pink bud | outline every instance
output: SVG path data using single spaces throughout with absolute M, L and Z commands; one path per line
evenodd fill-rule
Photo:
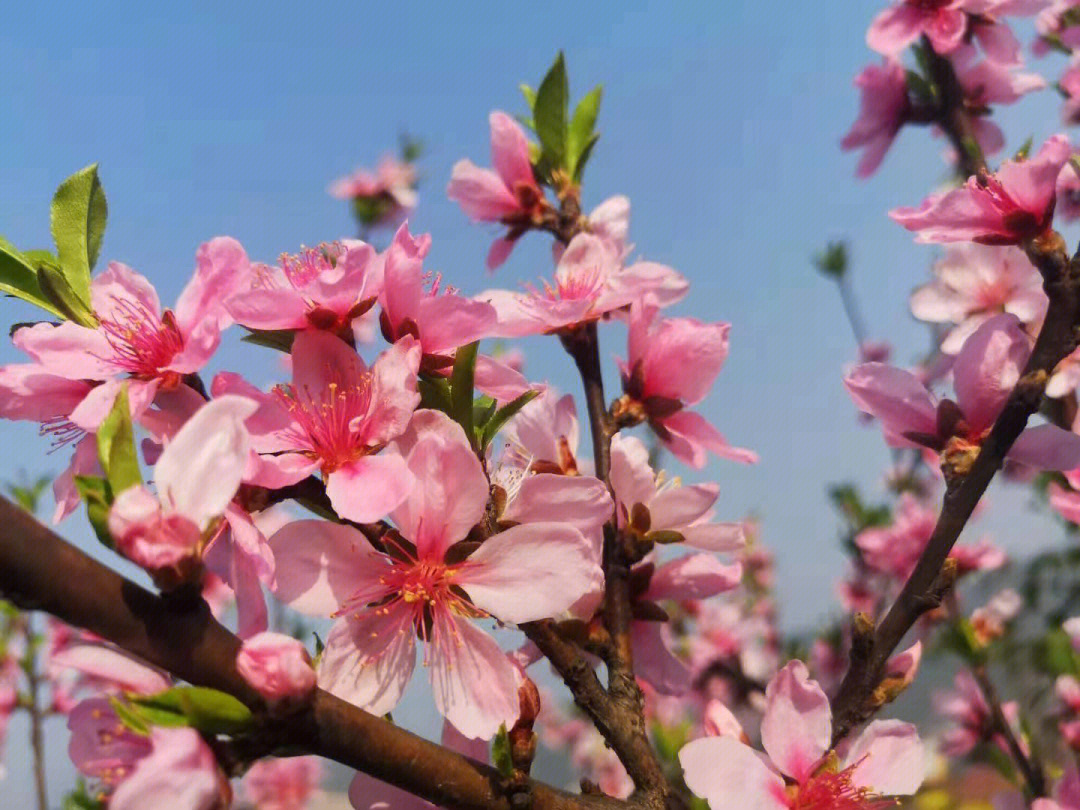
M 273 701 L 291 697 L 304 697 L 315 688 L 316 676 L 306 649 L 300 642 L 286 635 L 270 632 L 262 632 L 251 637 L 244 642 L 237 658 L 237 668 L 242 677 L 266 699 Z

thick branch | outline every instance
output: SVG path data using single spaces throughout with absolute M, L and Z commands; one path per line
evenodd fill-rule
M 940 593 L 940 578 L 945 560 L 996 472 L 1001 468 L 1006 454 L 1026 426 L 1028 418 L 1038 409 L 1047 381 L 1055 366 L 1077 346 L 1076 328 L 1080 321 L 1080 267 L 1076 258 L 1068 262 L 1060 236 L 1052 232 L 1036 244 L 1026 245 L 1029 257 L 1042 274 L 1049 301 L 1047 315 L 1023 373 L 966 475 L 949 480 L 944 497 L 942 511 L 929 541 L 893 606 L 877 627 L 867 655 L 854 657 L 834 700 L 834 740 L 839 740 L 876 710 L 869 699 L 880 682 L 886 662 L 911 627 L 934 603 L 935 594 Z
M 93 632 L 185 681 L 222 690 L 237 697 L 255 710 L 269 733 L 283 744 L 338 761 L 433 802 L 457 810 L 512 810 L 498 772 L 406 731 L 318 689 L 309 708 L 280 722 L 266 716 L 260 696 L 246 684 L 234 667 L 240 640 L 214 620 L 203 600 L 156 597 L 80 551 L 7 500 L 0 497 L 0 594 L 24 610 L 44 610 L 67 622 Z M 626 804 L 600 797 L 575 796 L 533 781 L 528 782 L 534 810 L 616 810 Z

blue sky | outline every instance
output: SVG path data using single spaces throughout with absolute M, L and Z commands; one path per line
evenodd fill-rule
M 793 4 L 782 0 L 735 0 L 721 3 L 320 3 L 83 4 L 17 4 L 7 9 L 0 33 L 0 234 L 24 248 L 48 245 L 48 199 L 67 173 L 99 161 L 111 212 L 102 258 L 123 261 L 149 276 L 169 303 L 190 274 L 197 244 L 219 233 L 238 237 L 253 257 L 266 260 L 299 246 L 351 234 L 347 209 L 324 192 L 329 181 L 360 163 L 372 164 L 404 128 L 426 141 L 421 198 L 412 229 L 434 234 L 430 265 L 468 293 L 495 284 L 513 285 L 551 272 L 546 243 L 535 236 L 491 282 L 482 263 L 494 230 L 472 226 L 443 193 L 453 162 L 464 156 L 486 165 L 488 110 L 522 111 L 518 82 L 537 83 L 559 48 L 565 50 L 574 96 L 604 82 L 600 140 L 585 180 L 586 208 L 620 192 L 634 201 L 631 235 L 641 256 L 672 265 L 690 277 L 694 291 L 674 312 L 733 323 L 731 358 L 704 410 L 734 443 L 758 450 L 763 461 L 752 469 L 721 462 L 688 480 L 720 480 L 722 518 L 759 513 L 765 541 L 778 553 L 781 606 L 787 626 L 805 627 L 834 609 L 831 586 L 842 566 L 825 484 L 855 478 L 875 492 L 888 455 L 876 432 L 858 427 L 839 378 L 855 351 L 835 290 L 814 272 L 807 258 L 831 237 L 851 237 L 856 288 L 872 333 L 893 340 L 899 362 L 913 360 L 926 337 L 906 312 L 906 295 L 924 278 L 931 253 L 885 217 L 888 207 L 918 202 L 944 175 L 940 145 L 924 131 L 905 131 L 879 174 L 867 182 L 854 180 L 855 159 L 837 148 L 858 107 L 851 78 L 870 58 L 862 34 L 878 2 Z M 46 455 L 33 427 L 3 426 L 7 460 L 0 476 L 56 470 L 64 459 Z M 1001 117 L 1012 149 L 1033 133 L 1038 143 L 1059 125 L 1049 96 L 1020 103 Z M 529 374 L 578 393 L 568 362 L 554 341 L 529 342 Z M 262 385 L 276 372 L 270 357 L 230 340 L 216 367 L 241 367 Z M 623 334 L 616 326 L 601 334 L 606 359 L 623 352 Z M 1002 544 L 1020 552 L 1016 516 L 1000 521 Z M 1027 496 L 1003 492 L 993 501 L 1021 515 Z M 20 304 L 4 301 L 5 324 L 34 316 Z M 8 765 L 19 773 L 23 730 L 16 725 Z M 81 515 L 64 527 L 68 537 L 90 544 Z M 6 345 L 0 363 L 19 359 Z M 17 776 L 3 789 L 26 790 Z

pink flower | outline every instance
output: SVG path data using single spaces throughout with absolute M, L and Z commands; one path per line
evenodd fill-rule
M 976 244 L 957 244 L 946 247 L 943 258 L 934 265 L 934 280 L 915 291 L 911 298 L 911 308 L 915 318 L 932 323 L 952 323 L 956 325 L 942 341 L 941 350 L 950 355 L 957 354 L 969 336 L 989 319 L 1002 312 L 1014 314 L 1031 333 L 1036 332 L 1045 314 L 1048 300 L 1042 288 L 1041 277 L 1021 249 L 1011 246 L 988 246 Z
M 503 263 L 512 251 L 515 241 L 529 224 L 537 220 L 547 204 L 533 174 L 528 141 L 521 127 L 510 116 L 497 111 L 490 114 L 492 169 L 481 169 L 468 160 L 457 161 L 452 170 L 452 176 L 447 188 L 447 195 L 460 205 L 467 215 L 475 221 L 501 222 L 511 227 L 508 237 L 497 240 L 492 246 L 487 259 L 488 269 L 494 269 Z
M 1062 110 L 1062 120 L 1067 125 L 1080 123 L 1080 64 L 1074 60 L 1062 74 L 1057 83 L 1058 87 L 1065 98 Z
M 1059 175 L 1056 182 L 1057 210 L 1063 220 L 1070 222 L 1080 218 L 1080 177 L 1071 163 L 1066 163 Z
M 869 810 L 882 806 L 881 795 L 910 795 L 916 792 L 924 779 L 924 751 L 914 726 L 895 720 L 877 720 L 868 725 L 842 758 L 830 756 L 831 712 L 828 699 L 817 682 L 810 680 L 804 663 L 793 660 L 780 670 L 766 688 L 766 710 L 761 725 L 761 739 L 767 758 L 736 738 L 728 736 L 707 737 L 692 741 L 678 753 L 687 785 L 693 793 L 706 799 L 713 810 L 786 810 L 793 807 Z
M 1059 40 L 1067 49 L 1075 49 L 1080 46 L 1080 29 L 1068 16 L 1070 11 L 1080 5 L 1080 0 L 1053 0 L 1036 16 L 1035 26 L 1040 38 L 1033 43 L 1032 49 L 1036 56 L 1045 56 L 1050 50 L 1049 40 L 1054 39 Z
M 287 698 L 300 698 L 306 696 L 316 687 L 316 677 L 309 654 L 302 644 L 294 638 L 279 633 L 263 632 L 244 640 L 236 661 L 237 672 L 267 700 L 278 701 Z
M 987 321 L 965 342 L 955 361 L 953 373 L 956 402 L 944 399 L 938 404 L 922 383 L 911 373 L 885 364 L 869 363 L 857 366 L 845 376 L 844 384 L 858 408 L 880 419 L 888 443 L 892 446 L 926 446 L 938 452 L 972 453 L 977 449 L 988 434 L 1021 374 L 1031 351 L 1031 342 L 1013 315 L 1002 314 Z M 1037 469 L 1064 470 L 1080 466 L 1080 437 L 1049 423 L 1027 428 L 1012 446 L 1006 457 Z
M 195 275 L 182 292 L 175 310 L 162 310 L 156 293 L 147 280 L 124 265 L 114 262 L 91 282 L 91 304 L 99 325 L 92 329 L 69 321 L 59 324 L 41 323 L 18 330 L 12 339 L 16 346 L 29 355 L 49 373 L 73 380 L 86 380 L 106 383 L 93 388 L 71 415 L 71 421 L 85 429 L 95 429 L 108 412 L 123 380 L 127 383 L 133 414 L 138 416 L 154 398 L 158 390 L 171 390 L 182 384 L 184 376 L 199 371 L 218 348 L 221 330 L 232 323 L 222 304 L 249 274 L 248 258 L 237 241 L 222 236 L 202 245 L 197 254 Z
M 354 350 L 333 335 L 318 331 L 298 332 L 292 347 L 293 384 L 278 386 L 270 395 L 262 393 L 233 374 L 221 373 L 214 381 L 213 394 L 237 393 L 257 401 L 260 407 L 246 425 L 252 436 L 252 449 L 259 454 L 257 470 L 249 476 L 250 483 L 273 488 L 286 486 L 321 471 L 331 503 L 340 516 L 362 523 L 381 519 L 404 500 L 414 481 L 399 454 L 379 451 L 404 430 L 420 398 L 416 390 L 416 375 L 420 360 L 420 348 L 412 337 L 405 337 L 389 348 L 368 368 Z
M 150 750 L 135 762 L 132 771 L 117 786 L 109 803 L 110 810 L 144 810 L 149 807 L 168 807 L 177 810 L 226 810 L 231 804 L 231 791 L 227 781 L 218 769 L 214 754 L 196 731 L 191 728 L 170 728 L 152 727 L 149 737 Z
M 398 701 L 415 665 L 415 637 L 423 639 L 437 708 L 465 737 L 489 739 L 503 722 L 510 726 L 518 715 L 518 671 L 490 637 L 468 619 L 490 617 L 512 624 L 555 616 L 597 585 L 601 575 L 588 541 L 571 525 L 560 523 L 524 523 L 489 537 L 467 558 L 454 548 L 484 516 L 489 492 L 488 481 L 461 428 L 439 412 L 419 411 L 396 446 L 416 480 L 405 501 L 390 514 L 398 532 L 383 536 L 389 553 L 376 550 L 352 527 L 319 521 L 299 521 L 277 532 L 270 540 L 279 564 L 276 595 L 303 613 L 336 617 L 319 669 L 319 682 L 325 689 L 378 715 L 390 710 Z
M 352 340 L 352 322 L 362 316 L 375 304 L 382 287 L 382 268 L 375 251 L 364 242 L 347 241 L 303 249 L 296 255 L 282 254 L 276 267 L 259 264 L 253 265 L 249 284 L 229 298 L 225 304 L 229 313 L 240 325 L 257 330 L 282 330 L 321 329 L 342 334 Z
M 146 664 L 125 651 L 106 643 L 87 641 L 79 641 L 51 655 L 48 671 L 55 677 L 65 671 L 74 671 L 80 675 L 79 689 L 91 689 L 109 694 L 130 693 L 141 695 L 153 695 L 166 690 L 172 686 L 171 678 L 159 670 Z
M 616 515 L 620 528 L 637 526 L 633 516 L 644 518 L 648 524 L 644 531 L 666 531 L 679 533 L 687 545 L 714 552 L 734 551 L 744 547 L 745 539 L 742 523 L 713 523 L 713 507 L 719 495 L 719 487 L 715 484 L 681 485 L 678 479 L 666 479 L 653 471 L 649 463 L 649 451 L 638 438 L 620 433 L 613 436 L 611 448 L 611 472 L 610 479 L 616 502 Z
M 155 466 L 156 495 L 140 484 L 118 494 L 107 518 L 109 529 L 120 552 L 151 572 L 172 568 L 191 557 L 196 556 L 212 522 L 223 514 L 239 487 L 248 457 L 250 439 L 242 421 L 256 410 L 256 404 L 241 397 L 222 397 L 205 405 L 190 419 L 165 448 Z
M 1052 793 L 1053 798 L 1037 798 L 1031 804 L 1031 810 L 1080 810 L 1080 774 L 1074 769 L 1070 769 L 1061 778 L 1054 787 Z
M 323 776 L 323 768 L 319 759 L 312 756 L 264 759 L 255 763 L 246 773 L 242 782 L 244 797 L 253 805 L 255 810 L 305 810 L 310 802 L 319 792 L 319 785 Z
M 2 763 L 7 730 L 10 719 L 18 703 L 18 668 L 15 658 L 6 654 L 0 661 L 0 780 L 5 776 L 5 769 Z
M 967 17 L 963 9 L 965 0 L 901 0 L 876 16 L 867 32 L 866 41 L 870 48 L 886 56 L 895 57 L 922 35 L 926 35 L 937 53 L 946 54 L 960 46 L 967 26 Z
M 524 292 L 490 290 L 477 297 L 490 302 L 498 313 L 497 337 L 519 337 L 528 335 L 568 333 L 582 325 L 610 315 L 636 301 L 652 300 L 661 306 L 679 300 L 687 291 L 687 281 L 673 269 L 649 262 L 638 262 L 624 268 L 619 257 L 608 240 L 586 233 L 574 237 L 560 257 L 552 284 L 544 280 L 542 290 L 530 287 Z
M 940 242 L 973 241 L 985 244 L 1018 244 L 1041 235 L 1051 227 L 1055 202 L 1055 182 L 1070 153 L 1069 143 L 1065 135 L 1056 135 L 1047 140 L 1036 156 L 1030 160 L 1006 161 L 997 173 L 971 178 L 960 188 L 931 195 L 917 208 L 898 208 L 889 213 L 892 218 L 907 229 L 918 233 L 916 241 L 925 243 Z
M 953 691 L 935 693 L 933 697 L 935 711 L 953 724 L 941 737 L 941 750 L 945 756 L 958 757 L 966 755 L 980 742 L 991 741 L 1007 752 L 1007 745 L 1001 735 L 996 733 L 991 711 L 974 676 L 966 670 L 961 670 L 955 675 Z M 1002 704 L 1002 712 L 1020 740 L 1018 708 L 1015 700 Z
M 868 177 L 876 171 L 898 132 L 903 125 L 910 106 L 907 91 L 907 81 L 903 66 L 894 59 L 884 59 L 882 65 L 868 65 L 856 76 L 854 83 L 861 93 L 859 117 L 841 142 L 841 147 L 845 150 L 865 148 L 857 168 L 856 175 L 861 178 Z
M 1080 523 L 1080 469 L 1073 469 L 1064 473 L 1069 488 L 1064 487 L 1056 481 L 1051 481 L 1048 486 L 1048 498 L 1050 506 L 1067 521 L 1074 523 Z
M 700 415 L 686 407 L 700 403 L 710 390 L 727 357 L 729 323 L 706 324 L 691 318 L 655 319 L 657 309 L 651 306 L 633 306 L 631 310 L 628 338 L 628 359 L 620 364 L 625 400 L 622 404 L 632 417 L 647 419 L 654 432 L 678 459 L 696 468 L 704 467 L 707 450 L 721 457 L 745 463 L 757 463 L 757 455 L 751 451 L 730 446 L 722 435 Z
M 366 226 L 380 226 L 398 224 L 417 205 L 416 183 L 417 179 L 415 167 L 411 163 L 399 160 L 388 154 L 381 159 L 374 172 L 361 168 L 356 169 L 352 174 L 338 179 L 328 189 L 330 194 L 339 199 L 357 202 L 368 202 L 376 204 L 370 213 L 360 206 L 354 209 Z
M 573 396 L 568 394 L 560 397 L 554 389 L 550 388 L 528 404 L 509 422 L 502 435 L 506 443 L 506 450 L 502 460 L 503 466 L 517 468 L 524 472 L 546 472 L 576 476 L 580 470 L 577 455 L 579 440 L 579 425 Z

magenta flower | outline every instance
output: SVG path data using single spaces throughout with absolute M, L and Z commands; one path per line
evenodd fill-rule
M 610 315 L 634 302 L 654 296 L 662 299 L 665 305 L 681 298 L 688 288 L 685 279 L 673 269 L 649 262 L 638 262 L 625 268 L 609 242 L 591 234 L 579 234 L 570 243 L 560 257 L 552 282 L 542 281 L 542 290 L 529 286 L 523 293 L 491 289 L 477 297 L 490 302 L 498 314 L 497 337 L 519 337 L 528 335 L 568 333 L 582 325 Z
M 271 632 L 262 632 L 245 639 L 237 656 L 236 667 L 242 677 L 267 700 L 278 701 L 288 698 L 300 698 L 306 696 L 316 687 L 316 677 L 309 654 L 301 642 L 289 636 Z
M 319 329 L 340 333 L 352 339 L 352 322 L 361 317 L 375 304 L 382 287 L 382 267 L 375 252 L 367 243 L 351 240 L 302 249 L 297 255 L 281 254 L 278 266 L 253 265 L 249 284 L 226 300 L 226 309 L 238 324 L 256 330 L 284 330 Z
M 257 810 L 307 810 L 310 801 L 320 793 L 319 787 L 324 771 L 321 761 L 313 756 L 262 759 L 255 763 L 244 776 L 242 783 L 244 797 Z
M 920 320 L 932 323 L 951 323 L 956 325 L 942 341 L 941 350 L 948 355 L 956 355 L 970 336 L 989 319 L 1003 312 L 1015 315 L 1030 333 L 1036 333 L 1046 311 L 1048 300 L 1043 290 L 1041 277 L 1023 251 L 1013 246 L 988 246 L 976 244 L 956 244 L 946 247 L 943 258 L 933 266 L 934 280 L 916 290 L 909 301 L 913 315 Z
M 86 380 L 105 383 L 94 388 L 72 414 L 72 422 L 87 429 L 96 429 L 109 410 L 122 383 L 126 382 L 133 412 L 136 416 L 151 403 L 158 390 L 172 390 L 181 385 L 184 376 L 199 371 L 217 349 L 222 329 L 232 323 L 222 303 L 246 279 L 250 269 L 246 255 L 237 241 L 220 236 L 198 248 L 195 275 L 181 294 L 175 310 L 162 310 L 156 292 L 147 280 L 124 265 L 114 262 L 91 282 L 91 304 L 99 325 L 92 329 L 69 321 L 60 324 L 40 323 L 16 331 L 12 341 L 47 372 L 73 380 Z
M 485 515 L 489 483 L 461 428 L 440 412 L 420 411 L 396 445 L 416 481 L 407 498 L 390 515 L 398 530 L 384 537 L 388 552 L 377 551 L 352 527 L 319 521 L 299 521 L 283 528 L 270 539 L 278 562 L 277 597 L 304 613 L 337 617 L 319 667 L 320 686 L 379 715 L 395 707 L 414 670 L 416 637 L 424 642 L 437 709 L 466 737 L 489 739 L 504 722 L 510 726 L 519 714 L 518 671 L 494 641 L 469 620 L 488 617 L 513 624 L 555 616 L 598 585 L 601 575 L 589 543 L 575 527 L 564 523 L 526 523 L 493 535 L 465 558 L 455 547 Z
M 870 723 L 842 757 L 830 753 L 832 722 L 829 700 L 817 682 L 810 680 L 805 665 L 796 659 L 781 669 L 768 684 L 760 735 L 766 756 L 731 736 L 706 737 L 692 741 L 678 753 L 686 784 L 694 794 L 707 799 L 711 810 L 785 810 L 792 808 L 871 810 L 892 805 L 881 796 L 910 795 L 916 792 L 923 781 L 925 770 L 923 746 L 913 725 L 894 720 L 878 720 Z
M 755 464 L 759 457 L 751 451 L 730 446 L 722 434 L 699 414 L 686 408 L 701 402 L 710 390 L 727 357 L 729 323 L 706 324 L 691 318 L 655 319 L 658 310 L 651 306 L 633 306 L 631 310 L 628 338 L 627 361 L 619 361 L 625 398 L 621 405 L 631 418 L 643 418 L 672 453 L 682 461 L 696 468 L 704 467 L 707 450 L 727 459 Z
M 860 109 L 859 116 L 841 142 L 843 150 L 865 149 L 857 167 L 856 175 L 861 178 L 869 177 L 876 171 L 904 122 L 910 107 L 907 91 L 907 81 L 903 66 L 896 59 L 886 58 L 881 65 L 868 65 L 855 77 L 854 84 L 860 91 Z
M 917 208 L 898 208 L 889 213 L 891 217 L 906 228 L 917 233 L 916 241 L 925 243 L 940 242 L 973 241 L 992 245 L 1018 244 L 1041 235 L 1051 227 L 1055 203 L 1055 182 L 1071 151 L 1068 140 L 1064 135 L 1055 135 L 1046 141 L 1036 156 L 1030 160 L 1005 161 L 997 173 L 969 178 L 962 187 L 931 195 Z
M 257 468 L 246 479 L 256 485 L 277 488 L 293 484 L 314 473 L 322 472 L 331 503 L 341 517 L 365 523 L 381 519 L 404 500 L 415 480 L 398 454 L 378 452 L 404 430 L 420 398 L 416 390 L 416 375 L 420 360 L 419 345 L 409 336 L 389 347 L 369 369 L 355 351 L 334 336 L 317 330 L 298 333 L 292 347 L 293 382 L 289 385 L 278 385 L 271 394 L 262 393 L 236 375 L 222 372 L 214 381 L 213 394 L 237 393 L 259 402 L 259 410 L 247 422 L 253 449 L 259 454 Z
M 888 443 L 892 446 L 924 446 L 936 451 L 971 453 L 977 450 L 989 432 L 1021 374 L 1031 350 L 1031 342 L 1013 315 L 1003 314 L 986 321 L 965 343 L 955 360 L 953 375 L 956 400 L 936 402 L 924 385 L 910 372 L 880 363 L 868 363 L 854 367 L 844 379 L 844 384 L 858 408 L 880 419 Z M 1080 436 L 1051 424 L 1042 424 L 1025 430 L 1010 449 L 1007 458 L 1038 469 L 1065 470 L 1080 466 Z
M 497 111 L 490 114 L 492 169 L 481 169 L 468 160 L 461 160 L 454 165 L 447 191 L 448 196 L 460 205 L 467 215 L 475 221 L 500 222 L 510 227 L 510 233 L 493 244 L 487 258 L 488 269 L 495 269 L 506 260 L 525 227 L 537 220 L 547 204 L 533 173 L 528 140 L 520 126 L 507 114 Z
M 901 0 L 878 14 L 874 19 L 866 35 L 867 45 L 873 50 L 886 56 L 895 57 L 922 35 L 927 35 L 936 53 L 945 54 L 957 49 L 962 42 L 967 26 L 967 16 L 964 11 L 965 0 Z
M 175 436 L 162 453 L 155 466 L 156 495 L 140 484 L 118 494 L 109 513 L 108 525 L 118 551 L 152 573 L 173 569 L 188 559 L 199 556 L 213 522 L 223 514 L 239 487 L 248 458 L 250 440 L 242 422 L 256 410 L 256 403 L 241 397 L 220 397 L 202 407 Z

